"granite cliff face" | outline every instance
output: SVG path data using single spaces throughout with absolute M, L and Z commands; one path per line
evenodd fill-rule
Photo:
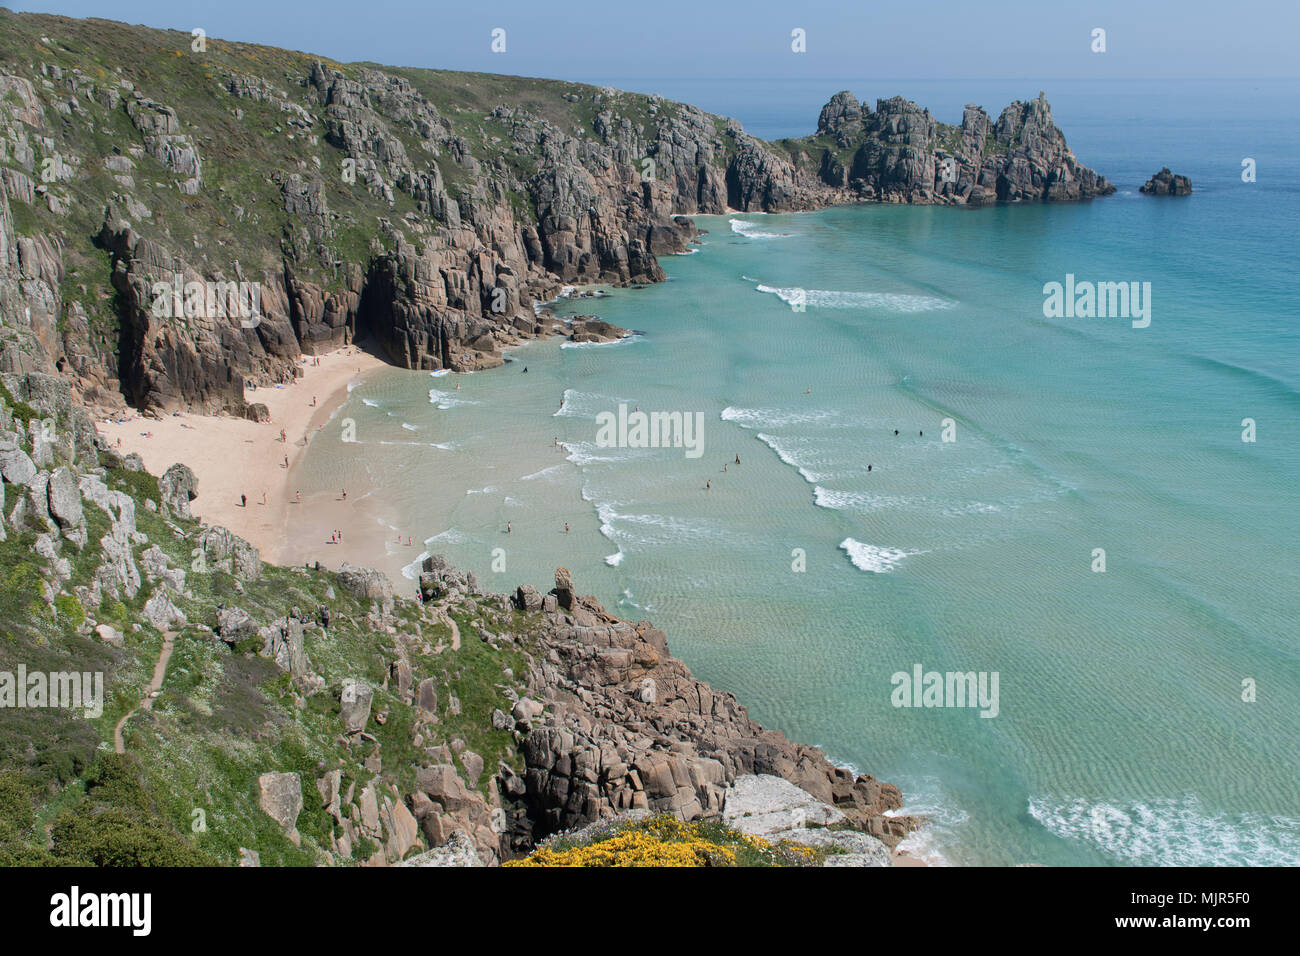
M 739 123 L 658 98 L 563 82 L 333 64 L 306 55 L 214 40 L 196 53 L 187 34 L 0 11 L 0 87 L 6 107 L 0 118 L 0 184 L 19 209 L 25 300 L 17 315 L 34 329 L 52 363 L 98 411 L 128 403 L 152 412 L 183 408 L 244 414 L 243 384 L 280 382 L 292 375 L 297 358 L 370 335 L 395 365 L 425 369 L 481 369 L 500 364 L 502 346 L 555 329 L 538 308 L 569 284 L 654 282 L 664 278 L 656 257 L 682 251 L 695 232 L 690 214 L 804 210 L 853 201 L 962 203 L 1085 199 L 1113 191 L 1104 179 L 1076 162 L 1042 97 L 1007 107 L 996 121 L 972 105 L 955 128 L 901 97 L 878 101 L 874 111 L 845 91 L 824 106 L 814 136 L 771 144 L 750 137 Z M 231 290 L 247 282 L 251 307 L 240 313 Z
M 1103 177 L 1078 163 L 1052 118 L 1051 109 L 1043 94 L 1027 102 L 1013 101 L 994 122 L 980 106 L 967 104 L 959 127 L 940 123 L 925 109 L 901 97 L 878 100 L 874 110 L 847 91 L 837 93 L 820 113 L 817 134 L 804 140 L 788 140 L 778 143 L 790 152 L 801 170 L 816 169 L 817 176 L 843 196 L 890 202 L 978 204 L 996 201 L 1072 201 L 1110 195 L 1115 189 Z

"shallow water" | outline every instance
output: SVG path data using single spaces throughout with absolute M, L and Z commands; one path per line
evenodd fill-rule
M 312 446 L 303 468 L 304 495 L 342 486 L 372 489 L 356 506 L 387 533 L 411 534 L 415 547 L 388 545 L 387 568 L 397 575 L 422 553 L 441 552 L 498 591 L 527 581 L 546 589 L 558 564 L 621 615 L 653 618 L 697 675 L 738 695 L 758 720 L 903 787 L 909 810 L 930 812 L 934 824 L 912 843 L 935 863 L 1300 863 L 1300 651 L 1297 630 L 1300 362 L 1293 238 L 1300 221 L 1294 89 L 1241 99 L 1230 83 L 1176 109 L 1171 98 L 1065 97 L 1079 132 L 1056 110 L 1078 155 L 1121 186 L 1118 196 L 1082 205 L 960 209 L 854 206 L 801 215 L 697 217 L 707 232 L 696 254 L 663 260 L 670 282 L 558 306 L 566 314 L 592 313 L 643 334 L 618 345 L 563 347 L 555 340 L 517 348 L 505 369 L 463 376 L 388 370 L 369 376 Z M 1151 282 L 1152 320 L 1044 318 L 1043 284 L 1078 279 Z M 703 451 L 599 447 L 597 415 L 627 410 L 703 413 Z M 894 707 L 892 674 L 923 670 L 998 673 L 999 709 Z M 1139 197 L 1135 185 L 1166 162 L 1193 178 L 1197 193 L 1184 201 Z M 1259 183 L 1239 181 L 1243 148 L 1263 156 Z M 1236 103 L 1231 125 L 1213 119 L 1219 101 Z M 1242 442 L 1242 419 L 1257 422 L 1258 441 Z M 340 442 L 342 420 L 355 422 L 357 442 Z M 1258 681 L 1258 700 L 1241 700 L 1246 678 Z M 1095 573 L 1095 549 L 1105 549 L 1106 573 Z

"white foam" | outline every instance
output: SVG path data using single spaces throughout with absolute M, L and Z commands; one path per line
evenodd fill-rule
M 446 443 L 407 441 L 382 440 L 372 443 L 375 444 L 389 446 L 405 446 L 428 447 L 437 448 L 443 450 L 454 450 L 457 446 L 453 443 Z M 354 444 L 373 444 L 366 442 L 357 442 Z
M 847 537 L 838 546 L 845 551 L 853 565 L 860 570 L 873 573 L 889 573 L 904 559 L 919 553 L 872 545 Z
M 454 528 L 450 528 L 438 534 L 425 539 L 424 544 L 429 545 L 435 542 L 441 542 L 453 544 L 462 544 L 468 542 L 469 538 L 462 532 Z
M 411 431 L 419 431 L 418 427 L 409 423 L 403 422 L 402 424 L 402 428 Z
M 533 473 L 521 477 L 519 481 L 529 481 L 548 476 L 555 473 L 564 471 L 564 466 L 560 465 L 554 465 Z
M 499 489 L 495 486 L 490 486 L 490 485 L 480 489 L 466 489 L 466 496 L 477 494 L 491 494 L 497 492 Z
M 1254 813 L 1228 814 L 1208 811 L 1193 794 L 1180 800 L 1164 799 L 1106 801 L 1079 797 L 1062 799 L 1035 796 L 1029 800 L 1029 813 L 1053 834 L 1065 839 L 1086 842 L 1120 861 L 1142 865 L 1181 866 L 1300 866 L 1300 820 Z
M 805 467 L 795 456 L 789 446 L 793 443 L 791 439 L 783 440 L 775 436 L 759 433 L 756 437 L 773 450 L 784 463 L 796 468 L 804 479 L 811 484 L 832 477 L 831 475 L 814 472 Z
M 871 511 L 880 497 L 875 496 L 835 490 L 816 485 L 814 489 L 814 503 L 819 507 L 834 510 Z
M 621 550 L 614 554 L 606 556 L 604 560 L 606 564 L 612 567 L 618 567 L 622 562 L 625 556 Z
M 434 378 L 439 378 L 444 377 L 450 374 L 450 369 L 439 369 L 430 372 L 430 376 Z
M 421 552 L 414 561 L 409 564 L 402 567 L 401 572 L 404 578 L 413 580 L 417 580 L 421 571 L 423 562 L 425 558 L 429 557 L 430 552 L 426 550 Z
M 580 467 L 592 464 L 621 462 L 630 460 L 636 456 L 632 454 L 596 454 L 597 450 L 604 453 L 611 450 L 597 447 L 593 442 L 577 442 L 575 443 L 562 443 L 562 447 L 567 451 L 566 460 L 572 462 Z
M 734 233 L 745 238 L 755 239 L 782 238 L 791 237 L 793 233 L 778 233 L 762 231 L 760 224 L 734 218 L 729 220 L 729 225 Z
M 952 301 L 931 296 L 896 293 L 823 290 L 792 287 L 775 287 L 759 284 L 755 290 L 761 293 L 774 294 L 790 305 L 802 304 L 807 307 L 831 309 L 876 309 L 900 313 L 915 313 L 951 309 L 957 304 Z
M 834 416 L 833 412 L 815 409 L 801 412 L 785 410 L 744 408 L 729 406 L 720 413 L 720 420 L 734 422 L 744 427 L 784 427 L 830 421 Z
M 362 403 L 369 407 L 379 407 L 379 403 L 375 400 L 367 398 L 362 398 Z
M 463 405 L 476 405 L 482 403 L 472 400 L 459 397 L 455 393 L 443 391 L 436 389 L 429 389 L 429 403 L 436 405 L 440 410 L 444 410 Z
M 584 392 L 569 388 L 564 391 L 562 405 L 551 417 L 577 417 L 594 419 L 600 411 L 616 411 L 620 404 L 634 404 L 630 400 L 596 393 Z
M 865 513 L 888 510 L 898 510 L 920 512 L 930 515 L 956 516 L 1000 513 L 1003 509 L 997 505 L 979 501 L 956 501 L 938 500 L 921 496 L 896 496 L 838 490 L 816 485 L 814 489 L 814 504 L 825 509 Z
M 919 785 L 907 791 L 913 798 L 904 806 L 896 810 L 886 811 L 885 816 L 896 817 L 914 816 L 926 818 L 926 824 L 908 834 L 906 838 L 897 845 L 896 849 L 920 860 L 929 867 L 952 866 L 952 862 L 941 849 L 942 844 L 951 840 L 955 829 L 969 822 L 970 817 L 966 811 L 924 796 L 916 797 L 918 791 L 927 792 L 939 789 L 936 781 L 927 781 L 927 785 Z

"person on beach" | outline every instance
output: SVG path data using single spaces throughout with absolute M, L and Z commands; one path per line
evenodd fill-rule
M 342 496 L 342 500 L 346 501 L 347 499 L 347 493 L 345 489 L 342 489 L 341 492 Z
M 512 527 L 510 522 L 507 522 L 507 534 L 513 533 L 512 532 Z
M 289 460 L 287 454 L 284 457 L 283 468 L 288 469 L 289 467 Z
M 246 508 L 246 501 L 247 503 L 246 495 L 241 494 L 240 498 L 241 502 L 241 507 Z
M 296 491 L 296 503 L 300 504 L 301 502 L 301 495 L 300 491 Z
M 314 395 L 311 403 L 311 407 L 316 407 L 317 403 L 316 395 L 315 397 Z
M 281 443 L 287 443 L 287 436 L 285 430 L 281 429 L 279 434 Z

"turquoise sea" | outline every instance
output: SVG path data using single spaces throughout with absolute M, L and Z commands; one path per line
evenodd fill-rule
M 564 347 L 556 340 L 525 345 L 502 370 L 459 376 L 384 369 L 356 386 L 339 416 L 355 420 L 359 443 L 345 446 L 331 427 L 314 440 L 301 476 L 304 495 L 354 487 L 357 513 L 391 535 L 385 567 L 397 576 L 423 553 L 442 553 L 496 590 L 549 585 L 557 564 L 621 615 L 653 620 L 699 677 L 736 694 L 758 720 L 903 788 L 909 809 L 933 820 L 909 845 L 932 862 L 960 864 L 1300 864 L 1300 308 L 1296 242 L 1300 227 L 1300 83 L 1113 83 L 824 81 L 777 93 L 739 81 L 701 89 L 630 79 L 621 83 L 735 115 L 763 137 L 807 133 L 831 92 L 911 96 L 951 123 L 970 100 L 992 112 L 1044 88 L 1077 156 L 1120 187 L 1115 196 L 1085 204 L 964 209 L 854 205 L 805 214 L 697 217 L 706 234 L 694 254 L 664 259 L 668 283 L 556 304 L 562 314 L 594 314 L 640 333 L 620 345 Z M 1151 283 L 1150 327 L 1121 318 L 1045 319 L 1043 285 L 1075 280 Z M 597 414 L 628 409 L 703 414 L 703 451 L 598 447 Z M 999 709 L 893 707 L 891 675 L 924 671 L 998 673 Z M 1141 197 L 1136 187 L 1164 164 L 1193 178 L 1195 194 L 1182 200 Z M 1243 158 L 1257 160 L 1257 182 L 1241 181 Z M 1243 419 L 1254 420 L 1256 441 L 1243 441 Z

